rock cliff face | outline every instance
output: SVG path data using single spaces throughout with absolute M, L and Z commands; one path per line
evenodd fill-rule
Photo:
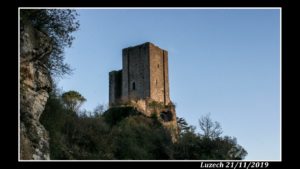
M 48 133 L 39 121 L 39 119 L 43 111 L 49 95 L 48 94 L 51 90 L 51 78 L 49 72 L 44 64 L 52 51 L 51 39 L 45 34 L 35 29 L 29 24 L 21 23 L 20 28 L 20 154 L 20 159 L 25 160 L 49 160 L 49 146 L 48 139 L 49 141 Z

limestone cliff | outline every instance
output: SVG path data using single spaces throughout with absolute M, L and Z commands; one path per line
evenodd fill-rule
M 25 23 L 21 23 L 20 28 L 20 154 L 20 159 L 25 160 L 46 160 L 50 159 L 49 154 L 48 132 L 46 131 L 44 127 L 39 121 L 39 119 L 43 111 L 49 95 L 48 94 L 51 90 L 51 79 L 50 74 L 45 65 L 45 63 L 52 50 L 51 39 L 45 34 L 32 27 L 30 24 Z

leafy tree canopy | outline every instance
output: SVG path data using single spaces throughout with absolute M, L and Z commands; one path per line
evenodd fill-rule
M 74 112 L 77 112 L 79 108 L 86 100 L 79 92 L 71 90 L 71 91 L 66 92 L 62 94 L 62 99 L 68 109 Z
M 61 76 L 65 74 L 70 74 L 71 70 L 70 66 L 64 62 L 64 47 L 70 47 L 74 38 L 71 33 L 79 29 L 79 22 L 76 18 L 78 14 L 77 14 L 75 10 L 65 9 L 20 9 L 20 16 L 21 24 L 29 23 L 35 28 L 45 33 L 52 39 L 52 43 L 53 47 L 52 52 L 46 64 L 47 68 L 50 70 L 51 74 L 57 76 Z

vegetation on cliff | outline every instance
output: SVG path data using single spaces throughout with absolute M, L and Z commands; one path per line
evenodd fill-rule
M 20 98 L 20 126 L 19 131 L 20 143 L 20 159 L 25 160 L 49 160 L 49 140 L 48 133 L 40 122 L 40 115 L 42 114 L 50 92 L 52 88 L 52 80 L 54 76 L 59 76 L 71 72 L 70 68 L 64 61 L 64 48 L 70 46 L 74 38 L 71 33 L 77 30 L 79 26 L 78 20 L 76 18 L 76 11 L 64 9 L 20 9 L 20 28 L 19 32 L 20 38 L 20 75 Z
M 45 127 L 49 131 L 50 139 L 50 155 L 51 159 L 75 159 L 80 160 L 84 159 L 101 160 L 109 160 L 116 159 L 123 160 L 127 159 L 138 160 L 155 160 L 198 159 L 202 160 L 243 159 L 248 153 L 237 143 L 235 138 L 227 136 L 221 137 L 221 126 L 216 122 L 212 122 L 209 116 L 202 117 L 199 122 L 202 133 L 196 133 L 194 126 L 190 126 L 182 117 L 177 119 L 179 130 L 179 136 L 176 143 L 172 143 L 170 133 L 161 125 L 156 116 L 147 117 L 132 107 L 124 107 L 114 108 L 104 111 L 103 107 L 98 108 L 93 112 L 89 112 L 71 109 L 65 106 L 62 92 L 55 90 L 51 93 L 44 112 L 42 115 L 41 120 Z

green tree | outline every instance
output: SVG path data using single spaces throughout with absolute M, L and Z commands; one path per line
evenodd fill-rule
M 68 108 L 70 110 L 74 112 L 78 112 L 79 108 L 86 100 L 79 92 L 71 90 L 71 91 L 66 92 L 62 94 L 62 99 L 67 109 Z
M 162 127 L 160 123 L 156 123 L 154 119 L 146 117 L 143 115 L 134 115 L 128 117 L 124 119 L 119 123 L 113 127 L 112 131 L 114 152 L 115 158 L 120 159 L 130 159 L 135 160 L 150 159 L 154 160 L 157 159 L 168 159 L 172 158 L 172 150 L 171 146 L 172 146 L 171 138 L 167 131 Z
M 195 126 L 189 126 L 186 121 L 182 118 L 178 118 L 177 121 L 180 133 L 180 136 L 177 143 L 174 144 L 174 159 L 186 159 L 193 160 L 191 159 L 206 160 L 240 160 L 244 159 L 248 152 L 241 146 L 237 144 L 236 138 L 227 136 L 221 137 L 222 131 L 221 126 L 219 122 L 215 122 L 211 119 L 209 114 L 204 116 L 199 119 L 199 123 L 202 133 L 195 133 Z
M 70 66 L 64 62 L 64 47 L 70 47 L 74 38 L 71 33 L 79 29 L 79 22 L 76 18 L 78 14 L 77 14 L 75 10 L 65 9 L 20 9 L 20 18 L 21 24 L 31 24 L 33 27 L 46 34 L 52 39 L 52 44 L 53 46 L 51 54 L 46 63 L 46 65 L 52 75 L 61 76 L 65 74 L 70 74 L 71 70 Z
M 248 153 L 247 152 L 243 147 L 238 144 L 237 143 L 237 139 L 234 137 L 225 136 L 223 139 L 223 143 L 224 141 L 226 145 L 227 144 L 228 147 L 227 152 L 228 159 L 241 160 L 245 158 Z
M 176 117 L 178 129 L 180 136 L 181 136 L 185 133 L 192 132 L 192 134 L 195 130 L 195 127 L 193 126 L 188 125 L 188 124 L 184 118 L 182 118 Z

